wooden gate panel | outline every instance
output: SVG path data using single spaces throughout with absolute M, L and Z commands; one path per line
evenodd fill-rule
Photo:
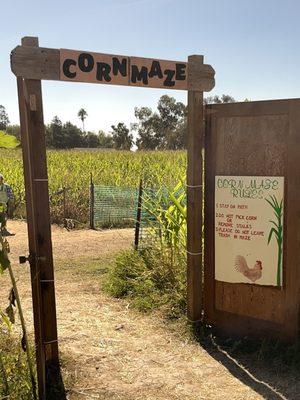
M 204 305 L 206 322 L 214 325 L 222 332 L 232 335 L 248 335 L 251 330 L 253 335 L 283 336 L 294 337 L 298 329 L 299 296 L 299 274 L 295 265 L 300 260 L 296 250 L 299 246 L 300 208 L 292 199 L 296 200 L 295 195 L 299 196 L 299 181 L 295 177 L 300 165 L 295 152 L 300 153 L 300 117 L 294 115 L 300 112 L 300 100 L 283 100 L 275 101 L 223 104 L 207 106 L 207 117 L 205 143 L 206 174 L 205 189 L 205 269 L 204 289 L 205 293 Z M 285 176 L 284 250 L 283 269 L 283 287 L 262 286 L 253 284 L 217 282 L 214 275 L 215 263 L 215 175 L 250 176 Z M 293 168 L 290 164 L 293 159 Z

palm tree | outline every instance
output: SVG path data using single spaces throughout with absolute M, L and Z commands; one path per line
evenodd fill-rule
M 78 113 L 78 117 L 81 119 L 82 123 L 82 130 L 84 133 L 85 128 L 84 130 L 84 121 L 88 115 L 86 110 L 82 108 L 81 108 Z

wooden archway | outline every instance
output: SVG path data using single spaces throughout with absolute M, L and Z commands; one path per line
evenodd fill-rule
M 96 83 L 183 90 L 188 91 L 188 149 L 187 188 L 187 285 L 188 317 L 193 322 L 200 321 L 202 314 L 202 171 L 203 165 L 202 156 L 204 123 L 203 100 L 203 92 L 211 90 L 214 86 L 214 71 L 212 67 L 203 63 L 204 56 L 198 55 L 189 56 L 187 62 L 180 62 L 94 53 L 60 49 L 40 48 L 37 37 L 23 37 L 21 44 L 11 52 L 11 69 L 17 78 L 25 184 L 29 245 L 29 258 L 31 274 L 36 350 L 38 384 L 40 400 L 48 400 L 51 385 L 56 384 L 59 378 L 59 361 L 53 260 L 51 234 L 47 169 L 41 81 L 48 80 Z

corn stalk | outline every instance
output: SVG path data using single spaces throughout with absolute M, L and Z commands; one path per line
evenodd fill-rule
M 271 196 L 269 195 L 270 199 L 265 199 L 273 209 L 274 213 L 276 219 L 268 221 L 275 226 L 271 227 L 268 238 L 268 245 L 273 237 L 275 237 L 277 243 L 278 249 L 277 272 L 277 285 L 279 286 L 281 285 L 282 269 L 282 254 L 283 248 L 282 250 L 283 240 L 283 227 L 282 223 L 283 211 L 283 198 L 279 203 L 275 195 Z
M 148 194 L 144 199 L 144 207 L 148 213 L 154 217 L 155 221 L 151 230 L 160 238 L 162 245 L 165 245 L 176 252 L 180 251 L 186 246 L 186 219 L 187 215 L 186 206 L 186 192 L 184 182 L 180 181 L 173 190 L 167 190 L 163 188 L 156 193 L 155 197 Z

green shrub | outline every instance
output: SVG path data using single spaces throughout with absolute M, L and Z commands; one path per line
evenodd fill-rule
M 183 256 L 178 254 L 177 258 L 172 256 L 170 248 L 152 247 L 137 251 L 132 250 L 123 251 L 117 258 L 115 263 L 109 271 L 105 287 L 108 292 L 115 297 L 130 299 L 133 306 L 141 311 L 150 311 L 157 307 L 161 307 L 167 316 L 171 318 L 179 317 L 184 311 L 186 306 L 185 293 L 186 282 L 185 267 L 185 262 Z
M 0 330 L 0 353 L 2 362 L 0 366 L 0 399 L 5 398 L 7 396 L 5 380 L 7 379 L 9 398 L 11 400 L 33 400 L 31 378 L 28 370 L 26 354 L 21 348 L 20 343 L 21 339 L 19 340 L 9 334 L 5 334 Z M 4 366 L 4 372 L 2 369 Z

